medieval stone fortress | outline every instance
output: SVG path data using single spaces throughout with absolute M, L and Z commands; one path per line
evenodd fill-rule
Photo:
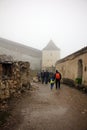
M 79 87 L 84 90 L 87 91 L 87 47 L 85 47 L 70 55 L 62 59 L 60 59 L 60 50 L 51 39 L 45 48 L 44 47 L 42 51 L 34 48 L 22 45 L 22 44 L 7 40 L 7 39 L 0 38 L 0 99 L 4 99 L 9 97 L 9 96 L 17 91 L 21 91 L 26 88 L 29 89 L 30 85 L 30 69 L 33 70 L 41 71 L 42 70 L 46 70 L 53 71 L 53 72 L 57 69 L 61 72 L 62 76 L 62 81 L 63 83 L 67 83 L 74 86 Z
M 50 40 L 46 47 L 41 51 L 37 49 L 26 46 L 15 42 L 0 38 L 0 55 L 4 55 L 13 56 L 11 57 L 15 60 L 13 61 L 26 61 L 30 62 L 30 68 L 34 70 L 38 70 L 45 69 L 45 70 L 53 67 L 54 69 L 56 61 L 60 59 L 60 49 L 58 48 L 57 47 L 52 40 Z

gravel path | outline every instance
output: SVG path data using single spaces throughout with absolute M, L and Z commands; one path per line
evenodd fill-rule
M 15 108 L 13 111 L 13 117 L 7 128 L 2 129 L 5 130 L 87 130 L 87 95 L 73 88 L 71 88 L 65 85 L 61 84 L 61 89 L 56 90 L 55 87 L 51 91 L 49 85 L 43 85 L 39 83 L 33 83 L 33 89 L 29 92 L 15 104 Z

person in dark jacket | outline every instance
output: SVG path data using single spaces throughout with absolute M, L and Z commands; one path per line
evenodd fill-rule
M 45 84 L 48 84 L 49 78 L 49 74 L 48 70 L 46 70 L 45 75 Z
M 44 83 L 45 79 L 45 74 L 44 69 L 41 73 L 41 77 L 42 85 Z
M 61 78 L 61 74 L 57 69 L 55 75 L 55 79 L 56 89 L 58 89 L 59 88 L 60 90 L 60 82 Z

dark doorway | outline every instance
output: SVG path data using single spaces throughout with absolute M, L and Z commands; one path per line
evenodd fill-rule
M 2 78 L 6 78 L 6 79 L 11 77 L 12 75 L 12 64 L 4 63 L 2 65 Z
M 82 59 L 79 59 L 78 62 L 78 78 L 81 78 L 82 80 L 83 72 L 83 66 Z

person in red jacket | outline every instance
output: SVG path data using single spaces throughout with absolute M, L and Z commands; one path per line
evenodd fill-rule
M 60 82 L 61 78 L 61 74 L 57 69 L 55 75 L 55 79 L 56 89 L 58 89 L 59 88 L 60 90 Z

